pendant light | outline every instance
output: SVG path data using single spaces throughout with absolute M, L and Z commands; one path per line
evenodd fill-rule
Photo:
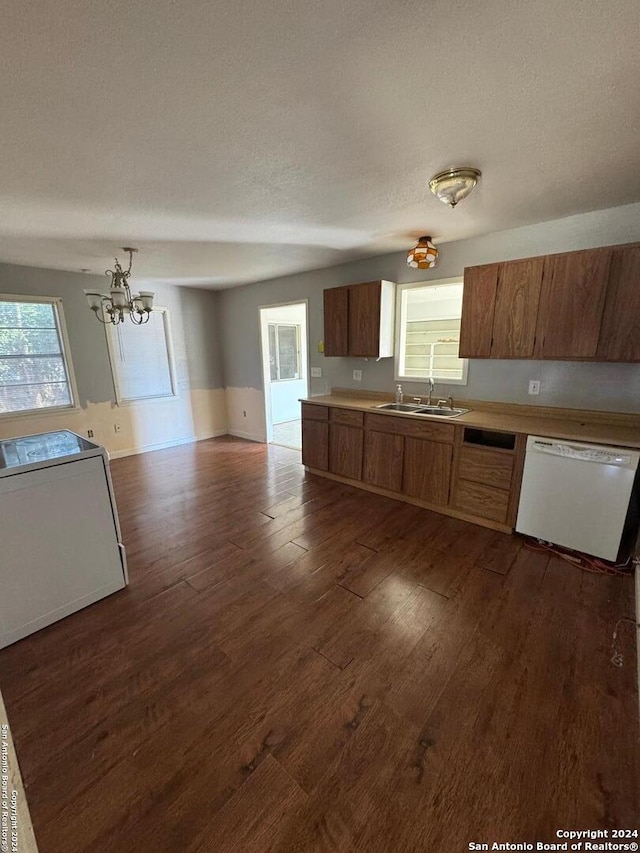
M 425 269 L 432 268 L 437 264 L 438 250 L 431 241 L 431 236 L 421 236 L 415 246 L 410 249 L 407 256 L 407 265 L 412 268 Z

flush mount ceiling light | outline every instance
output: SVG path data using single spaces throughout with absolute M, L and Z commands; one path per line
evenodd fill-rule
M 419 239 L 417 243 L 413 248 L 409 250 L 407 257 L 407 265 L 413 268 L 426 269 L 434 267 L 437 264 L 438 250 L 433 244 L 430 236 L 424 236 Z
M 92 290 L 84 290 L 90 308 L 101 323 L 117 325 L 123 321 L 126 313 L 132 321 L 135 325 L 141 325 L 148 322 L 153 308 L 154 292 L 142 291 L 138 294 L 132 294 L 129 284 L 131 272 L 133 253 L 138 252 L 136 248 L 124 247 L 122 250 L 129 254 L 129 266 L 125 272 L 116 257 L 114 270 L 107 270 L 104 274 L 111 277 L 109 294 L 105 294 Z
M 429 186 L 432 192 L 444 203 L 454 208 L 460 201 L 468 196 L 476 185 L 481 175 L 480 171 L 472 167 L 460 167 L 445 170 L 433 176 L 429 181 Z

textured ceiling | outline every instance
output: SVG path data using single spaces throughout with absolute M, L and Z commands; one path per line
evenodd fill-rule
M 430 233 L 441 242 L 640 200 L 640 101 L 638 97 L 640 6 L 636 0 L 533 0 L 527 3 L 393 0 L 125 0 L 9 0 L 4 4 L 0 43 L 2 74 L 0 145 L 0 261 L 102 273 L 120 245 L 136 244 L 135 278 L 224 287 L 409 247 L 412 234 Z M 450 165 L 475 165 L 484 172 L 479 187 L 453 212 L 427 191 L 429 175 Z

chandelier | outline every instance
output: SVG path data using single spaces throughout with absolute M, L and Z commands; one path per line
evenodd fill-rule
M 437 264 L 438 250 L 431 241 L 431 236 L 422 236 L 413 248 L 409 250 L 407 257 L 407 265 L 413 268 L 426 269 L 434 267 Z
M 114 269 L 105 271 L 105 275 L 111 277 L 109 293 L 105 294 L 94 290 L 84 290 L 90 308 L 101 323 L 117 325 L 123 322 L 126 314 L 136 326 L 148 323 L 153 306 L 154 292 L 141 291 L 137 294 L 132 294 L 129 283 L 131 272 L 133 253 L 137 252 L 137 248 L 123 247 L 123 251 L 129 254 L 129 264 L 127 270 L 123 270 L 116 257 Z

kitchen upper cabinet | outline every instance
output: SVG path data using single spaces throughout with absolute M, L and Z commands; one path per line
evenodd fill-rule
M 464 274 L 463 302 L 461 320 L 459 352 L 460 358 L 488 358 L 491 354 L 495 305 L 500 264 L 490 264 L 465 269 Z
M 640 245 L 631 245 L 593 249 L 467 268 L 465 272 L 459 354 L 468 358 L 597 360 L 640 362 Z
M 345 356 L 349 355 L 348 346 L 348 311 L 349 291 L 348 287 L 341 287 L 324 290 L 324 355 L 329 356 Z
M 536 325 L 543 274 L 544 258 L 540 257 L 500 264 L 492 333 L 491 357 L 504 359 L 515 358 L 531 358 L 534 353 L 534 345 L 536 338 Z
M 394 353 L 394 328 L 395 284 L 385 281 L 369 282 L 324 290 L 324 352 L 325 356 L 382 357 L 391 357 Z
M 600 360 L 636 362 L 640 360 L 640 245 L 613 250 L 606 298 L 598 346 L 597 355 Z
M 545 260 L 545 268 L 539 310 L 536 355 L 541 358 L 575 359 L 596 357 L 611 262 L 612 251 L 608 249 L 595 249 L 549 256 Z
M 446 506 L 449 499 L 450 478 L 452 455 L 452 445 L 408 437 L 405 439 L 404 454 L 404 471 L 402 491 L 410 496 L 420 499 L 431 504 Z
M 465 269 L 459 353 L 460 357 L 481 358 L 533 358 L 536 333 L 536 324 L 544 264 L 544 257 L 486 265 Z

